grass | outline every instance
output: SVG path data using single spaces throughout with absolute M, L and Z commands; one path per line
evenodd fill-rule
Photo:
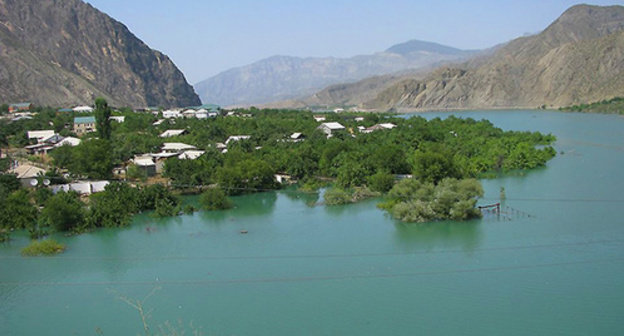
M 61 253 L 65 250 L 66 246 L 56 241 L 51 239 L 39 241 L 32 241 L 29 245 L 25 247 L 20 251 L 23 256 L 46 256 L 53 255 Z

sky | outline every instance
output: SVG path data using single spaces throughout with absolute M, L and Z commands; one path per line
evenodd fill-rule
M 395 44 L 414 39 L 435 42 L 463 49 L 483 49 L 528 34 L 537 33 L 544 29 L 567 9 L 580 2 L 569 0 L 365 0 L 232 0 L 227 1 L 169 0 L 85 0 L 90 4 L 126 25 L 133 33 L 152 48 L 167 54 L 182 71 L 190 83 L 194 84 L 230 68 L 249 64 L 267 57 L 278 55 L 306 57 L 348 57 L 382 51 Z M 597 5 L 621 5 L 623 1 L 598 0 L 585 2 Z

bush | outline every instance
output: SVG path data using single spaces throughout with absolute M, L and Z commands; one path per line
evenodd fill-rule
M 65 245 L 59 243 L 51 239 L 40 241 L 32 241 L 29 245 L 25 247 L 20 251 L 23 256 L 29 256 L 52 255 L 61 253 L 66 249 Z
M 207 210 L 213 210 L 228 209 L 233 207 L 233 203 L 227 196 L 220 188 L 211 188 L 202 193 L 200 197 L 200 203 L 202 207 Z
M 325 191 L 324 196 L 325 204 L 330 206 L 335 205 L 340 205 L 352 203 L 352 194 L 345 190 L 337 187 L 333 187 Z
M 368 180 L 368 185 L 372 191 L 380 192 L 384 193 L 389 191 L 393 187 L 395 180 L 393 175 L 389 173 L 382 171 L 378 171 L 377 173 L 368 177 L 367 182 Z
M 483 190 L 480 183 L 474 179 L 468 179 L 460 180 L 449 178 L 442 180 L 436 185 L 411 179 L 399 182 L 390 190 L 386 201 L 377 206 L 386 210 L 395 218 L 405 222 L 424 222 L 436 220 L 465 220 L 482 216 L 480 212 L 476 207 L 477 197 L 483 196 Z
M 46 226 L 52 227 L 58 231 L 69 231 L 77 229 L 84 224 L 85 216 L 85 211 L 77 193 L 71 192 L 68 193 L 60 192 L 55 195 L 50 197 L 45 203 L 45 206 L 41 213 L 40 221 Z

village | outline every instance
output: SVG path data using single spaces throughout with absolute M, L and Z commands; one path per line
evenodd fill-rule
M 190 144 L 179 141 L 195 127 L 210 127 L 210 119 L 225 118 L 254 119 L 254 115 L 247 110 L 226 110 L 212 103 L 195 107 L 165 109 L 153 108 L 131 111 L 127 109 L 120 111 L 115 109 L 109 119 L 111 123 L 123 124 L 128 116 L 148 116 L 151 122 L 151 127 L 158 130 L 158 137 L 161 141 L 156 151 L 133 153 L 132 157 L 123 162 L 119 162 L 113 167 L 110 179 L 101 180 L 73 174 L 65 168 L 56 166 L 50 156 L 60 149 L 79 146 L 82 142 L 97 138 L 97 125 L 93 106 L 77 106 L 70 108 L 61 108 L 55 111 L 56 115 L 73 116 L 63 127 L 61 132 L 51 129 L 29 129 L 25 131 L 28 144 L 22 147 L 6 146 L 0 149 L 1 158 L 11 160 L 7 172 L 16 175 L 24 188 L 49 188 L 55 194 L 60 191 L 73 191 L 83 196 L 103 191 L 112 180 L 124 181 L 133 180 L 131 175 L 136 176 L 138 171 L 144 183 L 159 183 L 170 185 L 170 180 L 164 177 L 165 163 L 169 160 L 175 158 L 179 160 L 196 160 L 205 155 L 207 147 L 225 155 L 235 143 L 252 139 L 252 134 L 228 134 L 222 141 L 200 144 Z M 379 123 L 365 127 L 365 116 L 349 114 L 337 119 L 337 115 L 345 113 L 342 108 L 315 114 L 312 117 L 317 124 L 313 132 L 318 131 L 329 139 L 337 134 L 341 134 L 355 138 L 358 133 L 365 134 L 380 130 L 396 128 L 394 123 Z M 36 107 L 30 103 L 9 104 L 8 112 L 0 118 L 9 123 L 20 123 L 37 117 Z M 305 141 L 306 137 L 311 135 L 309 127 L 306 131 L 299 129 L 291 129 L 279 142 L 297 143 Z M 277 183 L 291 183 L 297 180 L 284 171 L 275 171 L 274 178 Z M 46 175 L 48 171 L 58 171 L 66 183 L 58 184 Z M 194 126 L 176 127 L 179 120 L 195 120 Z M 348 128 L 336 120 L 346 119 L 357 125 Z M 256 141 L 255 151 L 261 148 Z

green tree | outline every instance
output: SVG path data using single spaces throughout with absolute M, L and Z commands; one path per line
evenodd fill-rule
M 40 221 L 43 225 L 51 227 L 58 231 L 69 231 L 77 229 L 83 226 L 85 218 L 85 212 L 83 203 L 80 200 L 78 194 L 71 192 L 67 193 L 63 192 L 58 192 L 56 195 L 52 196 L 46 201 L 44 209 L 42 211 Z
M 384 193 L 389 191 L 393 186 L 395 182 L 395 178 L 394 175 L 389 173 L 385 171 L 380 171 L 368 177 L 367 181 L 369 188 L 373 191 L 380 192 Z
M 207 210 L 214 210 L 227 209 L 232 208 L 233 204 L 231 200 L 227 196 L 223 190 L 219 188 L 209 188 L 201 194 L 200 199 L 200 203 L 202 207 Z
M 20 229 L 28 229 L 35 226 L 38 214 L 37 208 L 30 202 L 30 195 L 26 190 L 20 189 L 7 196 L 2 203 L 2 208 L 0 208 L 0 223 L 6 227 Z
M 428 151 L 424 152 L 420 151 L 416 151 L 411 158 L 413 173 L 420 180 L 436 184 L 441 180 L 448 177 L 461 177 L 460 174 L 451 157 L 438 152 Z
M 82 142 L 81 144 L 75 147 L 72 152 L 72 160 L 69 164 L 69 169 L 74 173 L 80 175 L 84 175 L 94 179 L 109 179 L 112 175 L 113 162 L 111 145 L 108 140 L 98 139 L 91 139 Z
M 107 101 L 104 98 L 100 97 L 95 100 L 95 112 L 96 126 L 99 137 L 106 140 L 110 139 L 111 133 L 112 131 L 110 118 L 111 114 L 111 109 L 108 105 Z
M 54 165 L 58 167 L 65 168 L 69 167 L 73 161 L 73 147 L 66 144 L 57 148 L 50 152 L 50 156 L 52 157 Z

